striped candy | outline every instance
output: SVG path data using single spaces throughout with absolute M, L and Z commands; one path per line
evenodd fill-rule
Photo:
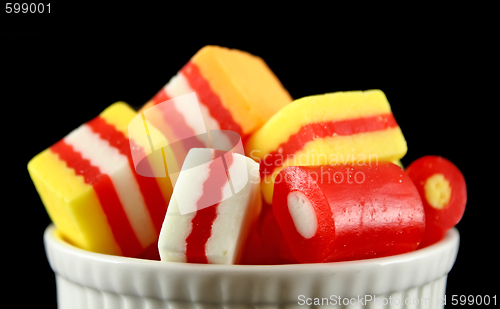
M 140 161 L 144 158 L 139 154 L 133 156 L 137 172 L 142 175 L 153 177 L 165 172 L 165 168 L 163 165 L 163 158 L 167 167 L 169 176 L 172 182 L 172 186 L 175 186 L 176 180 L 180 172 L 180 168 L 183 164 L 189 150 L 193 148 L 210 148 L 238 153 L 244 155 L 243 145 L 240 135 L 233 131 L 225 130 L 208 130 L 205 126 L 199 102 L 195 93 L 193 92 L 188 94 L 182 95 L 150 107 L 143 111 L 132 120 L 129 126 L 129 131 L 133 131 L 143 135 L 147 134 L 147 127 L 142 123 L 150 123 L 156 128 L 160 130 L 162 134 L 169 141 L 167 147 L 161 147 L 166 151 L 165 156 L 161 155 L 157 160 L 162 162 L 155 167 L 155 171 L 145 171 L 140 165 Z
M 135 172 L 132 156 L 136 153 L 151 153 L 149 142 L 145 136 L 129 136 L 128 124 L 138 114 L 125 103 L 119 102 L 110 106 L 95 118 L 77 128 L 61 140 L 36 156 L 28 164 L 29 173 L 52 220 L 59 230 L 69 241 L 86 250 L 102 253 L 132 257 L 140 256 L 145 249 L 156 243 L 172 190 L 169 178 L 154 178 L 141 176 Z M 161 136 L 152 126 L 149 131 L 160 142 Z
M 222 152 L 209 149 L 194 149 L 189 152 L 175 187 L 160 234 L 158 246 L 162 261 L 221 264 L 232 264 L 237 263 L 240 257 L 244 242 L 252 224 L 259 215 L 261 208 L 258 165 L 254 161 L 247 157 L 229 152 Z
M 260 163 L 262 193 L 266 202 L 271 204 L 275 177 L 285 166 L 329 165 L 327 164 L 361 164 L 373 161 L 396 161 L 403 157 L 407 150 L 406 142 L 400 129 L 394 118 L 387 100 L 383 92 L 379 90 L 339 92 L 302 98 L 285 107 L 270 119 L 262 128 L 255 132 L 245 145 L 245 150 L 249 156 Z
M 193 92 L 197 93 L 204 122 L 208 130 L 229 130 L 238 133 L 244 141 L 253 132 L 261 126 L 273 115 L 292 100 L 289 94 L 284 88 L 278 79 L 261 58 L 242 51 L 215 46 L 205 46 L 194 55 L 190 60 L 141 110 L 145 110 L 150 107 L 176 97 Z M 193 126 L 188 116 L 180 110 L 176 116 L 180 117 L 176 123 L 176 128 Z M 164 114 L 166 124 L 170 122 L 168 114 Z

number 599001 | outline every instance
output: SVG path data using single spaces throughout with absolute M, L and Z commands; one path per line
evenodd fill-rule
M 6 3 L 5 12 L 8 13 L 50 13 L 50 3 L 46 4 L 42 3 Z

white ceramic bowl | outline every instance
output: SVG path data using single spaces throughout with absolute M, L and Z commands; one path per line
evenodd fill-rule
M 54 226 L 50 225 L 45 231 L 44 240 L 48 260 L 56 276 L 58 305 L 60 309 L 69 308 L 241 308 L 299 308 L 319 302 L 326 307 L 358 308 L 366 306 L 370 308 L 396 307 L 400 308 L 413 307 L 418 303 L 427 308 L 442 308 L 447 276 L 455 261 L 459 244 L 459 232 L 455 229 L 450 230 L 443 240 L 429 247 L 412 252 L 395 256 L 347 262 L 266 266 L 228 265 L 207 265 L 163 262 L 128 258 L 93 253 L 74 247 L 60 238 Z

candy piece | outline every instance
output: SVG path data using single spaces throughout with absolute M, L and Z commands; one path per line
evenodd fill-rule
M 283 235 L 274 215 L 271 205 L 263 204 L 262 211 L 258 219 L 252 227 L 246 242 L 245 243 L 240 264 L 249 265 L 267 265 L 290 264 L 296 264 L 298 262 L 293 255 Z
M 205 46 L 197 52 L 183 68 L 144 106 L 143 110 L 172 98 L 194 92 L 196 93 L 201 104 L 201 108 L 205 124 L 209 130 L 230 130 L 236 132 L 244 139 L 251 133 L 260 127 L 273 115 L 284 106 L 292 101 L 291 97 L 275 75 L 261 58 L 239 50 L 215 46 Z M 186 119 L 185 123 L 189 124 L 188 116 L 179 111 L 180 115 Z
M 141 118 L 143 118 L 160 130 L 169 142 L 169 146 L 175 155 L 176 163 L 180 168 L 190 148 L 209 148 L 210 146 L 207 131 L 202 114 L 201 106 L 198 101 L 195 92 L 184 95 L 182 95 L 140 111 Z
M 157 241 L 172 189 L 169 178 L 151 178 L 138 175 L 135 171 L 132 159 L 132 152 L 148 152 L 150 146 L 146 137 L 128 136 L 128 125 L 130 120 L 138 114 L 125 103 L 118 102 L 105 109 L 100 115 L 79 127 L 55 144 L 34 157 L 28 164 L 28 171 L 52 220 L 64 237 L 79 247 L 90 251 L 130 257 L 145 256 L 142 252 Z M 149 132 L 160 142 L 161 136 L 152 126 Z
M 173 187 L 174 186 L 188 152 L 193 148 L 210 148 L 237 153 L 244 155 L 243 145 L 240 135 L 233 131 L 225 130 L 206 130 L 196 93 L 190 93 L 185 95 L 179 96 L 146 109 L 133 119 L 129 126 L 129 130 L 138 131 L 143 135 L 147 135 L 147 127 L 142 123 L 144 122 L 153 124 L 165 136 L 169 143 L 163 147 L 165 155 L 162 153 L 150 154 L 157 157 L 157 162 L 162 163 L 155 166 L 158 169 L 154 171 L 143 171 L 140 165 L 140 163 L 143 158 L 139 156 L 133 156 L 134 162 L 137 172 L 142 175 L 147 176 L 152 172 L 155 174 L 165 174 L 167 169 Z M 178 111 L 182 111 L 182 115 L 179 115 Z M 189 120 L 189 126 L 185 121 Z
M 273 201 L 273 209 L 284 236 L 295 257 L 301 263 L 327 262 L 362 259 L 386 256 L 408 252 L 416 249 L 423 235 L 425 227 L 425 219 L 423 207 L 418 192 L 410 178 L 397 165 L 390 163 L 381 163 L 371 166 L 340 165 L 328 166 L 293 166 L 283 169 L 276 179 Z
M 401 168 L 404 169 L 404 167 L 401 161 L 400 160 L 396 160 L 396 161 L 391 162 L 394 164 L 395 164 Z
M 465 179 L 459 169 L 450 161 L 442 157 L 429 155 L 420 158 L 411 163 L 406 170 L 407 175 L 412 179 L 420 194 L 424 207 L 426 219 L 426 230 L 422 241 L 419 247 L 425 247 L 434 243 L 443 238 L 447 231 L 457 224 L 461 219 L 465 209 L 467 198 Z
M 258 171 L 258 164 L 249 158 L 238 154 L 207 149 L 198 149 L 194 148 L 188 153 L 175 187 L 161 231 L 159 239 L 159 253 L 162 261 L 221 264 L 232 264 L 237 263 L 240 257 L 242 248 L 248 234 L 250 227 L 257 218 L 261 210 L 261 199 L 259 185 L 260 179 Z
M 383 92 L 379 90 L 339 92 L 302 98 L 285 107 L 275 115 L 260 129 L 252 135 L 245 147 L 248 156 L 260 163 L 262 183 L 262 192 L 266 202 L 271 204 L 274 179 L 281 169 L 289 165 L 298 166 L 342 164 L 348 163 L 355 164 L 384 161 L 390 162 L 398 160 L 404 156 L 407 150 L 406 142 L 401 131 L 394 118 L 387 100 Z

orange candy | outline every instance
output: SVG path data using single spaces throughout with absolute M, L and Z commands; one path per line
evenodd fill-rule
M 144 110 L 152 106 L 173 98 L 193 92 L 197 94 L 205 124 L 208 130 L 231 130 L 237 132 L 243 139 L 263 125 L 270 117 L 292 101 L 291 97 L 275 75 L 261 58 L 243 51 L 216 46 L 205 46 L 196 53 L 190 60 L 141 110 Z M 184 115 L 185 119 L 190 115 Z

